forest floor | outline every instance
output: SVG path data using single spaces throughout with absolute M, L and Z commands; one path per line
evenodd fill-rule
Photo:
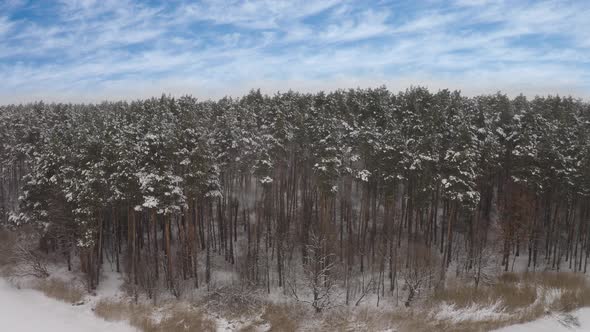
M 136 304 L 134 300 L 124 293 L 124 279 L 116 272 L 105 272 L 99 287 L 93 295 L 80 291 L 81 281 L 79 277 L 62 269 L 53 270 L 51 278 L 41 281 L 29 278 L 6 280 L 0 278 L 0 329 L 8 331 L 57 331 L 61 332 L 76 331 L 218 331 L 376 331 L 446 331 L 450 330 L 465 331 L 490 331 L 494 320 L 503 321 L 500 325 L 509 325 L 496 331 L 502 332 L 535 331 L 565 332 L 574 331 L 590 331 L 590 307 L 566 311 L 549 311 L 546 306 L 538 318 L 531 314 L 532 321 L 521 324 L 512 324 L 509 311 L 496 305 L 469 306 L 451 305 L 441 302 L 428 308 L 402 309 L 394 311 L 390 308 L 380 307 L 349 308 L 335 309 L 321 316 L 316 316 L 296 305 L 266 303 L 262 312 L 232 316 L 222 311 L 213 311 L 202 305 L 193 306 L 176 301 L 164 300 L 156 307 L 143 300 Z
M 222 270 L 216 271 L 209 286 L 203 285 L 196 290 L 193 285 L 188 285 L 180 299 L 175 297 L 162 284 L 151 299 L 128 283 L 124 275 L 116 272 L 112 264 L 103 264 L 98 288 L 88 294 L 83 273 L 69 272 L 65 264 L 50 260 L 46 262 L 48 278 L 39 278 L 14 274 L 21 270 L 9 261 L 0 259 L 0 331 L 38 332 L 103 331 L 173 332 L 180 331 L 256 332 L 323 331 L 419 332 L 426 331 L 500 331 L 504 332 L 533 331 L 590 331 L 590 284 L 587 275 L 582 273 L 545 271 L 527 272 L 525 262 L 517 262 L 515 272 L 493 274 L 492 281 L 475 288 L 466 280 L 449 273 L 444 289 L 417 297 L 410 307 L 405 307 L 403 285 L 396 288 L 398 295 L 379 298 L 370 294 L 356 306 L 354 300 L 349 306 L 341 305 L 318 314 L 307 304 L 298 302 L 275 287 L 270 294 L 261 289 L 240 287 L 234 272 Z

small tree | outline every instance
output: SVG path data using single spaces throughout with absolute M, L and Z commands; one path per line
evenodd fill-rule
M 408 296 L 405 302 L 405 306 L 409 307 L 414 299 L 432 287 L 436 277 L 438 257 L 431 249 L 424 246 L 417 246 L 409 262 L 408 268 L 401 271 L 401 276 L 408 291 Z
M 310 243 L 306 245 L 307 251 L 307 257 L 303 267 L 304 276 L 303 277 L 303 285 L 311 294 L 311 300 L 303 299 L 297 294 L 295 281 L 289 283 L 292 296 L 298 301 L 310 304 L 318 314 L 325 309 L 333 308 L 336 295 L 336 284 L 333 275 L 335 264 L 334 254 L 326 252 L 325 240 L 314 233 L 310 234 Z

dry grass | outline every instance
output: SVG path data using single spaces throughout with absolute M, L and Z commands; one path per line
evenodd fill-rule
M 496 282 L 488 286 L 468 287 L 458 282 L 450 282 L 445 289 L 436 291 L 425 307 L 407 308 L 399 308 L 395 310 L 380 310 L 349 308 L 334 309 L 319 316 L 314 316 L 304 307 L 295 303 L 289 304 L 255 303 L 239 301 L 241 305 L 250 304 L 261 315 L 240 328 L 240 332 L 256 332 L 265 325 L 272 331 L 286 332 L 303 330 L 318 331 L 374 331 L 392 328 L 401 331 L 423 332 L 438 331 L 448 331 L 465 332 L 488 331 L 508 325 L 530 321 L 543 316 L 547 310 L 555 312 L 567 312 L 583 306 L 590 306 L 590 287 L 583 275 L 563 272 L 559 273 L 541 272 L 519 274 L 509 273 L 499 276 Z M 127 320 L 134 326 L 145 332 L 160 331 L 215 331 L 215 324 L 204 313 L 203 309 L 173 305 L 160 309 L 163 318 L 158 322 L 153 319 L 154 306 L 101 301 L 96 305 L 96 313 L 107 320 Z M 484 308 L 500 303 L 501 315 L 474 319 L 456 320 L 452 318 L 439 318 L 433 314 L 443 303 L 451 306 L 457 310 L 470 310 L 474 308 Z M 207 298 L 213 302 L 226 303 L 237 300 L 235 294 L 227 294 L 220 292 L 214 295 L 220 298 Z M 225 317 L 223 311 L 219 313 Z
M 512 322 L 500 321 L 501 322 L 491 321 L 469 321 L 456 323 L 445 321 L 434 324 L 434 328 L 425 329 L 422 331 L 433 331 L 431 330 L 440 331 L 469 332 L 485 332 L 493 330 L 509 325 L 513 324 Z
M 118 321 L 129 320 L 133 317 L 145 315 L 150 311 L 148 306 L 144 305 L 135 305 L 125 302 L 116 302 L 108 300 L 99 300 L 94 309 L 95 314 L 104 319 L 110 321 Z
M 252 323 L 239 329 L 239 332 L 255 332 L 259 331 L 258 324 L 254 323 Z
M 214 322 L 206 317 L 204 313 L 194 308 L 178 305 L 169 306 L 161 308 L 162 318 L 158 321 L 151 316 L 155 308 L 148 305 L 138 305 L 130 303 L 101 300 L 96 305 L 95 312 L 98 316 L 110 321 L 116 321 L 127 320 L 133 326 L 145 332 L 157 332 L 198 331 L 215 331 L 216 326 Z
M 488 305 L 501 301 L 508 310 L 512 310 L 529 306 L 533 304 L 539 298 L 543 296 L 543 290 L 548 290 L 552 289 L 559 290 L 564 293 L 570 292 L 574 293 L 590 291 L 590 286 L 583 275 L 563 272 L 558 273 L 548 272 L 538 272 L 536 273 L 524 273 L 520 274 L 510 273 L 506 273 L 499 277 L 496 283 L 489 286 L 476 288 L 453 283 L 446 288 L 435 292 L 433 299 L 434 302 L 445 302 L 453 304 L 460 308 L 468 307 L 474 304 L 481 305 Z M 577 303 L 585 305 L 581 299 L 576 299 Z M 579 307 L 581 305 L 576 305 L 575 308 Z
M 507 310 L 513 310 L 528 306 L 534 303 L 538 296 L 536 286 L 528 284 L 521 284 L 509 282 L 499 282 L 493 285 L 485 287 L 477 287 L 455 286 L 436 291 L 433 297 L 433 302 L 438 303 L 445 302 L 454 305 L 458 308 L 464 308 L 476 305 L 490 306 L 501 301 Z
M 447 320 L 437 320 L 433 319 L 426 313 L 420 309 L 404 309 L 376 314 L 370 314 L 365 317 L 366 321 L 363 321 L 363 315 L 356 317 L 358 321 L 356 326 L 349 325 L 346 331 L 374 331 L 391 329 L 402 332 L 429 332 L 438 331 L 469 332 L 489 331 L 503 326 L 507 324 L 501 322 L 491 321 L 468 321 L 458 322 Z M 359 321 L 361 325 L 359 329 Z
M 166 313 L 166 316 L 158 323 L 154 324 L 150 321 L 147 326 L 141 328 L 146 332 L 157 331 L 168 331 L 172 332 L 177 331 L 215 331 L 216 325 L 213 321 L 205 317 L 204 313 L 185 308 L 180 308 L 176 307 Z
M 269 323 L 271 331 L 297 331 L 301 330 L 322 331 L 375 331 L 393 328 L 399 331 L 417 332 L 444 331 L 466 332 L 489 331 L 509 325 L 531 321 L 542 317 L 548 310 L 554 312 L 567 312 L 583 306 L 590 306 L 590 286 L 583 275 L 564 272 L 557 273 L 547 272 L 517 274 L 513 273 L 502 274 L 493 284 L 476 288 L 467 286 L 458 282 L 450 282 L 444 290 L 438 290 L 424 307 L 408 308 L 399 308 L 389 311 L 352 308 L 336 309 L 326 313 L 321 317 L 305 316 L 305 313 L 298 314 L 295 305 L 268 305 L 261 318 L 261 323 L 254 323 L 242 329 L 243 332 L 255 331 L 262 323 Z M 452 306 L 456 311 L 485 310 L 491 306 L 496 305 L 499 311 L 495 316 L 473 318 L 469 316 L 463 320 L 438 318 L 434 315 L 443 303 Z M 313 322 L 309 318 L 318 320 Z
M 312 316 L 308 316 L 307 308 L 298 303 L 284 303 L 280 304 L 265 302 L 260 305 L 258 314 L 250 316 L 251 321 L 239 329 L 240 332 L 251 332 L 263 330 L 268 331 L 283 331 L 287 332 L 294 331 L 300 331 L 304 327 L 302 323 L 309 320 Z
M 261 317 L 264 322 L 270 323 L 270 332 L 286 332 L 297 331 L 300 326 L 302 316 L 300 308 L 294 305 L 282 304 L 268 304 L 265 309 Z
M 84 291 L 79 287 L 75 286 L 70 283 L 57 279 L 47 279 L 39 280 L 34 287 L 36 289 L 42 292 L 47 296 L 55 299 L 69 303 L 76 303 L 82 300 L 84 295 Z
M 263 297 L 259 294 L 259 290 L 254 288 L 242 288 L 231 286 L 217 288 L 208 294 L 197 303 L 199 305 L 205 307 L 209 310 L 230 319 L 238 319 L 241 317 L 250 317 L 256 313 L 261 312 L 264 306 L 264 302 L 260 299 Z
M 558 300 L 554 302 L 552 306 L 553 310 L 569 312 L 581 307 L 590 306 L 590 289 L 587 287 L 579 287 L 581 288 L 568 289 L 564 290 Z
M 387 311 L 379 310 L 375 310 L 372 308 L 364 308 L 360 309 L 351 307 L 348 307 L 334 312 L 326 313 L 322 321 L 321 326 L 317 331 L 374 331 L 385 330 L 399 325 L 403 321 L 409 321 L 414 313 L 410 310 Z
M 268 326 L 270 331 L 299 331 L 303 329 L 317 331 L 374 331 L 393 327 L 400 331 L 455 331 L 459 332 L 488 331 L 508 325 L 530 321 L 543 316 L 548 310 L 554 312 L 568 312 L 583 306 L 590 306 L 590 286 L 583 275 L 563 272 L 559 273 L 541 272 L 520 274 L 510 273 L 501 275 L 496 282 L 488 286 L 468 287 L 458 282 L 450 282 L 445 289 L 437 291 L 423 308 L 404 308 L 391 311 L 350 308 L 335 309 L 320 316 L 310 315 L 309 310 L 295 303 L 289 304 L 255 303 L 260 317 L 241 327 L 241 332 L 252 332 L 258 330 L 264 325 Z M 95 309 L 97 315 L 107 320 L 116 321 L 127 320 L 133 326 L 145 332 L 168 331 L 215 331 L 215 322 L 207 317 L 205 306 L 196 307 L 178 304 L 170 304 L 158 307 L 121 302 L 103 301 L 98 302 Z M 485 308 L 501 302 L 500 310 L 506 315 L 495 317 L 458 321 L 453 318 L 437 318 L 432 315 L 444 303 L 458 310 L 480 307 Z M 83 293 L 78 290 L 73 291 L 66 283 L 53 279 L 43 281 L 39 288 L 49 296 L 69 302 L 79 301 Z M 220 296 L 235 301 L 235 296 Z
M 548 311 L 561 312 L 568 312 L 584 306 L 590 306 L 590 286 L 583 275 L 564 272 L 530 272 L 521 274 L 513 273 L 506 273 L 498 277 L 497 282 L 489 286 L 476 288 L 472 287 L 467 287 L 458 283 L 450 283 L 445 289 L 435 292 L 430 304 L 433 309 L 442 303 L 446 303 L 454 306 L 458 309 L 479 306 L 490 306 L 496 303 L 501 303 L 503 311 L 510 315 L 505 319 L 455 322 L 451 321 L 423 321 L 422 325 L 430 326 L 426 328 L 412 325 L 407 330 L 416 331 L 432 329 L 439 330 L 468 331 L 487 331 L 509 325 L 531 321 L 540 318 Z
M 588 286 L 584 276 L 585 275 L 567 272 L 528 272 L 516 275 L 517 281 L 540 285 L 549 288 L 567 288 L 565 289 L 584 287 Z
M 504 273 L 498 277 L 498 282 L 508 284 L 513 283 L 517 283 L 521 280 L 521 276 L 519 274 L 511 272 L 506 272 Z

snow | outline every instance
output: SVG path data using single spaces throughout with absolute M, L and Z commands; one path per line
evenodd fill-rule
M 99 318 L 87 307 L 74 306 L 60 301 L 48 298 L 38 291 L 26 289 L 19 290 L 11 286 L 4 280 L 0 278 L 0 322 L 3 331 L 22 332 L 36 332 L 41 331 L 54 332 L 84 331 L 89 332 L 96 331 L 127 332 L 138 331 L 125 323 L 117 322 L 108 322 Z
M 112 271 L 108 271 L 108 269 L 103 269 L 103 277 L 100 282 L 97 289 L 97 296 L 103 299 L 115 299 L 122 296 L 121 288 L 124 282 L 123 278 L 120 273 Z
M 563 332 L 590 331 L 590 308 L 582 308 L 571 313 L 571 316 L 567 315 L 553 313 L 535 321 L 527 323 L 514 325 L 496 330 L 496 332 Z M 578 324 L 572 324 L 572 322 L 576 322 Z
M 359 170 L 357 177 L 358 178 L 362 181 L 364 182 L 368 182 L 369 177 L 371 176 L 371 172 L 365 169 L 364 169 L 360 171 Z
M 273 179 L 271 177 L 267 176 L 261 179 L 260 180 L 260 181 L 262 184 L 271 183 L 273 182 Z
M 157 207 L 159 202 L 158 199 L 152 196 L 144 196 L 144 202 L 142 205 L 143 207 L 150 208 L 155 208 Z
M 57 331 L 61 332 L 80 331 L 94 331 L 129 332 L 137 330 L 124 322 L 107 322 L 98 317 L 93 313 L 92 309 L 98 300 L 103 299 L 122 300 L 123 295 L 121 288 L 124 281 L 120 274 L 105 267 L 96 295 L 86 297 L 84 304 L 75 306 L 56 300 L 48 298 L 39 291 L 28 289 L 17 289 L 0 277 L 0 330 L 21 332 L 36 331 Z M 571 332 L 590 331 L 590 308 L 581 308 L 569 314 L 553 312 L 533 322 L 509 326 L 495 331 L 500 332 Z M 444 303 L 426 314 L 429 318 L 457 323 L 469 321 L 500 321 L 509 320 L 510 313 L 505 311 L 500 302 L 490 306 L 474 306 L 466 308 L 457 308 L 452 305 Z M 270 327 L 258 316 L 230 320 L 217 314 L 211 313 L 209 318 L 215 321 L 218 332 L 235 331 L 250 325 L 254 322 L 260 322 L 257 327 L 257 331 L 267 331 Z M 58 278 L 67 280 L 68 272 L 63 269 L 52 271 Z M 271 293 L 271 302 L 280 302 L 285 300 L 279 293 Z M 549 298 L 557 297 L 556 290 L 548 290 Z M 229 272 L 224 279 L 231 279 Z M 154 315 L 160 314 L 156 309 Z M 22 317 L 31 317 L 27 319 Z

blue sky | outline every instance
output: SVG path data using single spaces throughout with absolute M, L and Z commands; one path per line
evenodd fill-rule
M 395 91 L 412 85 L 425 85 L 434 90 L 441 88 L 461 89 L 465 95 L 502 91 L 511 94 L 567 94 L 590 99 L 590 1 L 448 0 L 401 1 L 297 0 L 206 0 L 200 1 L 66 0 L 54 1 L 0 0 L 0 104 L 37 100 L 60 101 L 98 101 L 106 99 L 133 99 L 169 93 L 175 95 L 190 94 L 202 98 L 242 94 L 255 87 L 269 93 L 289 90 L 312 91 L 385 85 Z

